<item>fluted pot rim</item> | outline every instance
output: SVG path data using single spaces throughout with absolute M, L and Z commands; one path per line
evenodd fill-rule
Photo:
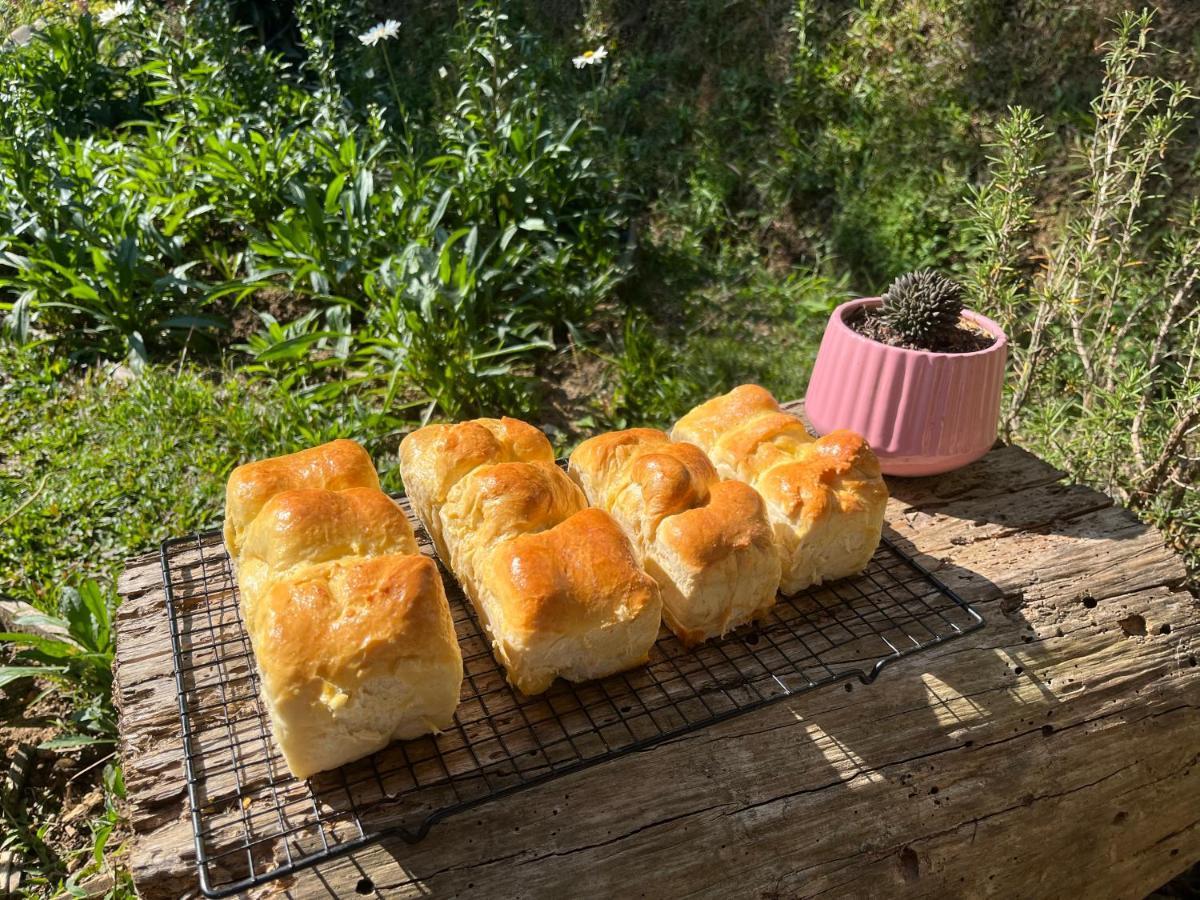
M 882 297 L 877 296 L 852 299 L 837 306 L 830 317 L 830 324 L 843 333 L 845 338 L 888 351 L 937 358 L 950 358 L 960 360 L 967 360 L 1005 351 L 1008 341 L 1007 337 L 1000 325 L 988 317 L 973 310 L 964 308 L 962 316 L 979 325 L 994 338 L 993 343 L 985 348 L 975 351 L 957 353 L 900 347 L 874 340 L 859 333 L 845 322 L 846 315 L 862 307 L 874 307 L 882 304 Z

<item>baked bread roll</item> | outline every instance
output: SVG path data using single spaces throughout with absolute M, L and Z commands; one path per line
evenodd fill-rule
M 736 481 L 722 481 L 706 456 L 696 445 L 672 442 L 664 432 L 650 429 L 632 429 L 599 435 L 581 443 L 571 456 L 568 472 L 581 487 L 592 505 L 609 512 L 629 537 L 646 570 L 656 581 L 662 593 L 664 621 L 688 647 L 765 615 L 774 604 L 780 580 L 780 564 L 763 501 L 751 487 Z
M 353 487 L 368 487 L 378 490 L 380 485 L 374 465 L 365 450 L 354 441 L 341 439 L 295 453 L 248 463 L 234 469 L 227 482 L 224 530 L 225 542 L 232 558 L 239 556 L 244 532 L 270 497 L 287 490 L 301 488 L 319 488 L 329 490 L 342 490 Z
M 505 417 L 500 419 L 483 418 L 456 424 L 437 424 L 426 426 L 407 436 L 400 446 L 401 471 L 410 504 L 432 539 L 439 556 L 443 561 L 450 561 L 451 555 L 442 538 L 439 510 L 445 503 L 450 490 L 459 480 L 479 466 L 507 462 L 540 462 L 555 464 L 553 448 L 540 430 L 520 420 Z
M 861 436 L 843 429 L 815 439 L 797 418 L 782 411 L 771 393 L 756 385 L 743 385 L 692 410 L 675 424 L 671 438 L 692 443 L 705 450 L 721 476 L 739 480 L 755 488 L 766 503 L 782 565 L 781 589 L 786 595 L 821 582 L 857 574 L 867 566 L 879 542 L 888 494 L 875 455 Z
M 396 739 L 406 739 L 450 727 L 461 690 L 463 664 L 445 592 L 435 562 L 421 555 L 404 511 L 380 490 L 374 468 L 363 448 L 349 441 L 337 441 L 307 451 L 241 466 L 231 476 L 227 497 L 226 538 L 238 580 L 241 606 L 260 676 L 263 701 L 271 717 L 273 734 L 293 775 L 303 778 L 370 754 Z M 349 485 L 341 490 L 328 490 L 328 485 Z
M 300 576 L 310 567 L 347 557 L 374 557 L 386 555 L 412 555 L 420 553 L 410 522 L 401 508 L 379 489 L 363 487 L 336 491 L 317 489 L 287 490 L 270 498 L 245 530 L 236 569 L 242 611 L 248 622 L 260 597 L 273 582 Z
M 552 447 L 540 431 L 514 419 L 484 419 L 453 425 L 430 425 L 407 436 L 400 445 L 400 468 L 412 503 L 475 608 L 511 684 L 526 695 L 544 692 L 558 676 L 577 682 L 605 676 L 644 663 L 659 631 L 662 604 L 657 585 L 641 568 L 627 538 L 608 514 L 587 508 L 582 491 L 554 464 Z
M 463 674 L 462 660 L 441 579 L 434 561 L 422 555 L 390 555 L 369 559 L 350 557 L 310 568 L 298 577 L 276 581 L 261 598 L 250 633 L 261 678 L 262 697 L 270 715 L 274 736 L 293 775 L 302 779 L 379 751 L 395 739 L 409 739 L 450 727 L 459 698 Z

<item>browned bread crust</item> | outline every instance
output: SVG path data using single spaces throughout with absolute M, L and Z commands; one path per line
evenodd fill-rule
M 272 719 L 273 731 L 292 773 L 301 778 L 376 752 L 395 739 L 409 739 L 450 728 L 461 690 L 462 660 L 442 583 L 435 562 L 421 555 L 391 555 L 372 558 L 349 558 L 316 566 L 300 577 L 276 582 L 261 600 L 252 632 L 264 699 Z
M 763 503 L 754 490 L 736 481 L 722 481 L 703 451 L 691 444 L 672 442 L 663 432 L 650 429 L 631 429 L 599 435 L 582 443 L 571 456 L 569 471 L 593 505 L 609 511 L 630 537 L 649 574 L 654 577 L 663 593 L 664 619 L 681 640 L 689 644 L 719 635 L 765 614 L 773 606 L 780 577 L 780 565 Z
M 862 437 L 850 431 L 836 431 L 815 440 L 798 419 L 782 411 L 771 394 L 757 385 L 744 385 L 697 407 L 678 421 L 670 434 L 674 439 L 693 443 L 705 450 L 722 476 L 746 482 L 759 492 L 766 503 L 782 565 L 781 590 L 791 594 L 809 585 L 862 572 L 879 542 L 888 493 L 876 457 Z
M 295 453 L 248 463 L 234 469 L 227 482 L 225 511 L 224 536 L 230 555 L 235 558 L 240 554 L 244 532 L 270 498 L 283 491 L 300 488 L 339 490 L 355 487 L 379 488 L 377 473 L 366 451 L 354 441 L 342 439 Z
M 461 689 L 462 661 L 446 596 L 435 563 L 420 555 L 409 521 L 397 504 L 379 490 L 377 475 L 364 449 L 344 439 L 286 456 L 248 464 L 233 471 L 227 491 L 226 539 L 238 579 L 241 606 L 261 678 L 263 699 L 271 717 L 274 736 L 292 773 L 301 778 L 377 751 L 395 738 L 409 738 L 450 727 Z
M 527 695 L 544 691 L 558 675 L 573 681 L 601 677 L 644 662 L 658 632 L 662 604 L 656 584 L 641 569 L 626 538 L 606 514 L 586 509 L 586 500 L 577 486 L 554 464 L 551 445 L 537 429 L 513 419 L 484 419 L 452 425 L 427 426 L 406 437 L 400 446 L 400 468 L 413 505 L 478 612 L 511 683 Z

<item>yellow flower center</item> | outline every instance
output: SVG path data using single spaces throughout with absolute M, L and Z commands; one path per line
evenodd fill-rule
M 583 53 L 583 59 L 592 59 L 595 55 L 595 51 L 588 50 Z

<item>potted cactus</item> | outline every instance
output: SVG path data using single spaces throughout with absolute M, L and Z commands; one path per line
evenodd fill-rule
M 962 466 L 984 455 L 995 443 L 1008 341 L 997 323 L 963 307 L 962 287 L 939 273 L 927 270 L 900 276 L 881 297 L 853 300 L 838 307 L 831 315 L 815 362 L 806 399 L 806 412 L 815 429 L 822 434 L 842 427 L 861 433 L 873 447 L 886 474 L 908 476 L 939 474 Z

